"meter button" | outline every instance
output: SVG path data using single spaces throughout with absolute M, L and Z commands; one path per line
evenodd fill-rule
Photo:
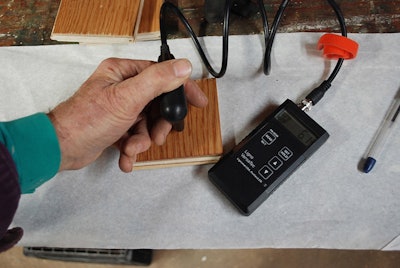
M 275 156 L 269 160 L 268 164 L 275 170 L 276 170 L 281 167 L 283 163 L 282 160 L 281 160 L 276 156 Z
M 282 148 L 278 153 L 278 154 L 281 158 L 282 160 L 287 161 L 292 155 L 293 157 L 293 152 L 285 146 L 285 147 Z
M 272 129 L 268 130 L 262 137 L 262 144 L 266 145 L 270 145 L 271 144 L 275 141 L 278 136 Z
M 264 165 L 258 172 L 266 181 L 273 173 L 273 171 L 266 165 Z

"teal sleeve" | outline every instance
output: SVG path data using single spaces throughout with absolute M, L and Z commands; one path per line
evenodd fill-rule
M 58 171 L 61 160 L 61 152 L 55 130 L 50 120 L 46 114 L 42 113 L 38 113 L 33 115 L 7 122 L 0 122 L 0 142 L 6 146 L 12 157 L 16 165 L 19 177 L 19 181 L 22 193 L 32 193 L 38 187 L 53 177 Z

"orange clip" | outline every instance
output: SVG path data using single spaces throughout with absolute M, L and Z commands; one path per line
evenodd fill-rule
M 323 54 L 326 58 L 333 59 L 343 58 L 344 59 L 352 59 L 356 57 L 358 50 L 358 43 L 346 37 L 340 35 L 332 34 L 325 34 L 319 39 L 317 47 L 319 50 L 323 49 Z

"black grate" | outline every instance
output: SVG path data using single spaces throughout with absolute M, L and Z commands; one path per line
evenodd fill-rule
M 95 263 L 112 264 L 135 265 L 150 265 L 152 258 L 152 249 L 106 249 L 84 248 L 63 248 L 41 247 L 24 247 L 23 251 L 25 256 L 47 259 L 53 260 L 66 261 L 78 262 Z

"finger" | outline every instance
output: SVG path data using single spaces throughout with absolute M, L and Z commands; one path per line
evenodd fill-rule
M 184 59 L 180 60 L 172 60 L 154 64 L 145 69 L 139 74 L 118 84 L 117 88 L 120 98 L 126 101 L 125 107 L 132 107 L 132 112 L 137 112 L 138 107 L 141 111 L 146 104 L 163 93 L 171 91 L 183 84 L 190 76 L 192 68 L 190 62 Z
M 170 132 L 171 131 L 172 127 L 171 123 L 170 123 L 164 119 L 161 119 L 161 118 L 155 122 L 151 130 L 151 138 L 155 143 L 156 144 L 160 146 L 164 144 L 166 140 L 167 136 Z
M 130 134 L 132 136 L 128 136 L 123 143 L 120 149 L 120 157 L 119 164 L 122 171 L 127 172 L 132 171 L 133 165 L 135 163 L 137 154 L 148 150 L 151 145 L 151 139 L 147 127 L 147 121 L 144 119 L 135 124 L 134 129 Z
M 144 60 L 136 60 L 116 58 L 108 58 L 100 63 L 95 72 L 93 76 L 99 75 L 104 79 L 110 82 L 119 82 L 124 80 L 135 76 L 140 73 L 151 65 L 156 62 Z
M 185 85 L 185 92 L 187 99 L 190 104 L 200 108 L 206 107 L 208 103 L 208 99 L 207 97 L 197 84 L 196 82 L 192 80 L 188 80 Z
M 119 164 L 120 170 L 126 173 L 132 172 L 134 163 L 136 162 L 136 155 L 132 157 L 130 157 L 121 153 L 120 156 L 119 160 Z
M 125 150 L 120 152 L 119 165 L 121 170 L 125 172 L 131 172 L 133 168 L 133 166 L 136 161 L 137 155 L 142 152 L 146 151 L 150 147 L 151 143 L 151 141 L 149 137 L 145 142 L 143 141 L 139 141 L 136 139 L 135 141 L 131 140 L 129 141 L 131 144 L 129 146 L 131 149 L 128 150 L 128 154 Z M 139 143 L 136 143 L 136 146 L 133 146 L 132 143 L 134 143 L 137 142 Z M 137 153 L 131 153 L 135 151 Z M 146 145 L 144 144 L 148 144 L 148 146 Z

